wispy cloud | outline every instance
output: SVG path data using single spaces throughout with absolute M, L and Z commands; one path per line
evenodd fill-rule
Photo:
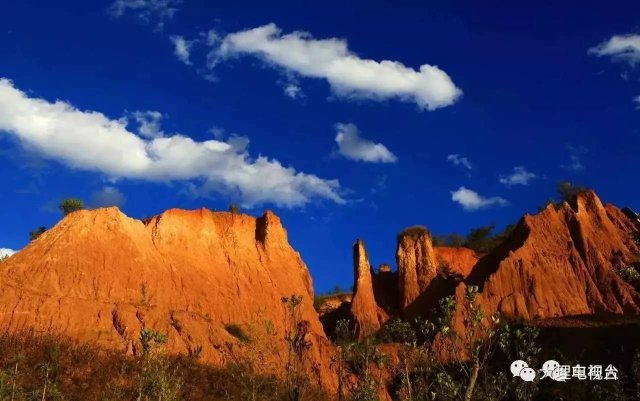
M 183 36 L 175 35 L 170 37 L 171 42 L 174 44 L 174 53 L 177 58 L 182 62 L 187 65 L 191 65 L 190 56 L 190 52 L 193 45 L 195 41 L 188 41 Z
M 335 126 L 337 133 L 335 140 L 338 146 L 338 153 L 346 158 L 353 160 L 374 163 L 393 163 L 397 161 L 397 157 L 381 143 L 375 143 L 360 136 L 358 128 L 353 124 L 338 123 Z
M 632 99 L 633 103 L 635 103 L 635 107 L 636 109 L 640 109 L 640 96 L 637 96 Z
M 154 25 L 155 30 L 161 31 L 164 27 L 165 23 L 171 20 L 182 4 L 183 0 L 116 0 L 107 8 L 107 13 L 113 17 L 118 18 L 128 13 L 132 14 L 140 21 L 145 24 Z
M 124 178 L 161 182 L 177 181 L 188 182 L 201 196 L 209 196 L 214 193 L 233 194 L 247 207 L 268 203 L 289 207 L 303 206 L 315 199 L 325 199 L 340 204 L 345 203 L 339 181 L 320 178 L 314 175 L 297 171 L 292 167 L 285 167 L 277 160 L 261 156 L 252 159 L 247 149 L 249 140 L 244 137 L 232 137 L 225 141 L 214 140 L 196 141 L 185 135 L 175 134 L 147 139 L 128 130 L 124 119 L 114 120 L 97 111 L 83 111 L 64 101 L 51 102 L 44 99 L 32 97 L 17 88 L 7 79 L 0 79 L 0 130 L 11 134 L 27 147 L 50 159 L 56 160 L 72 168 L 101 173 L 112 179 Z
M 589 49 L 589 53 L 600 57 L 605 56 L 610 56 L 615 60 L 628 62 L 631 66 L 635 66 L 640 60 L 640 35 L 636 34 L 626 34 L 624 35 L 614 35 L 609 39 Z
M 473 167 L 471 163 L 468 159 L 469 158 L 461 156 L 458 154 L 451 154 L 447 156 L 447 160 L 451 162 L 456 166 L 460 166 L 470 171 Z
M 397 99 L 403 101 L 416 103 L 422 109 L 433 110 L 453 104 L 458 100 L 462 93 L 447 74 L 436 66 L 427 64 L 422 65 L 416 70 L 397 61 L 385 60 L 379 61 L 361 58 L 348 48 L 346 40 L 337 38 L 321 39 L 314 39 L 310 33 L 297 31 L 286 34 L 275 24 L 271 23 L 266 25 L 229 34 L 214 42 L 213 48 L 208 57 L 210 69 L 227 59 L 243 55 L 251 55 L 259 58 L 270 65 L 304 77 L 325 79 L 336 96 L 350 98 L 363 98 L 377 100 Z
M 119 207 L 123 205 L 126 201 L 126 197 L 121 191 L 116 188 L 112 186 L 105 186 L 98 190 L 94 191 L 91 195 L 91 199 L 90 203 L 91 207 L 106 207 L 115 206 Z
M 498 196 L 490 197 L 483 197 L 476 192 L 461 185 L 456 191 L 451 192 L 452 197 L 451 198 L 454 202 L 458 203 L 467 211 L 473 211 L 493 207 L 503 207 L 509 205 L 508 201 Z
M 576 147 L 569 145 L 567 146 L 568 154 L 568 162 L 560 166 L 566 170 L 576 172 L 581 171 L 585 169 L 585 166 L 582 160 L 582 156 L 588 151 L 582 147 Z
M 528 185 L 531 180 L 537 178 L 537 175 L 526 170 L 525 166 L 516 166 L 511 174 L 505 175 L 500 175 L 499 182 L 503 184 L 508 186 L 519 185 Z

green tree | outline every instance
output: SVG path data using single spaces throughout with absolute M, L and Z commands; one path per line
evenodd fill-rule
M 465 244 L 467 247 L 472 249 L 478 252 L 488 252 L 491 248 L 493 238 L 492 233 L 495 228 L 495 224 L 491 225 L 472 229 L 467 236 Z
M 238 204 L 234 203 L 231 203 L 229 207 L 229 212 L 231 212 L 233 214 L 239 214 L 240 212 L 240 208 Z
M 81 199 L 73 198 L 67 198 L 60 203 L 59 208 L 65 216 L 73 212 L 84 209 L 84 203 Z
M 140 332 L 139 339 L 142 351 L 141 360 L 141 369 L 138 379 L 138 388 L 136 401 L 177 401 L 181 399 L 180 394 L 182 386 L 182 380 L 177 374 L 176 370 L 170 368 L 170 364 L 168 360 L 162 352 L 162 347 L 168 342 L 168 335 L 160 332 L 149 329 L 145 329 Z
M 587 190 L 587 188 L 579 185 L 574 184 L 569 181 L 564 180 L 559 182 L 556 187 L 556 191 L 560 202 L 566 202 L 570 201 L 578 194 Z
M 29 232 L 30 241 L 34 241 L 36 239 L 41 235 L 47 230 L 46 227 L 42 226 L 41 226 L 36 229 L 32 231 Z

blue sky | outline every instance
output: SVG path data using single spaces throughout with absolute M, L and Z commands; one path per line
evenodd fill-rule
M 172 207 L 225 209 L 234 201 L 254 215 L 271 208 L 282 217 L 292 242 L 309 266 L 319 292 L 339 284 L 347 288 L 352 282 L 351 244 L 363 237 L 374 265 L 394 261 L 396 233 L 408 225 L 423 224 L 436 233 L 466 232 L 473 227 L 495 223 L 502 227 L 533 211 L 553 195 L 556 182 L 564 178 L 596 189 L 603 200 L 640 209 L 636 180 L 640 156 L 640 75 L 636 65 L 640 60 L 639 4 L 635 2 L 568 2 L 509 6 L 495 2 L 318 2 L 314 4 L 177 0 L 119 0 L 115 2 L 51 2 L 24 0 L 3 3 L 0 21 L 0 171 L 2 175 L 0 248 L 21 249 L 28 241 L 28 231 L 42 225 L 50 227 L 61 218 L 56 206 L 63 197 L 78 196 L 93 206 L 118 204 L 127 215 L 143 218 Z

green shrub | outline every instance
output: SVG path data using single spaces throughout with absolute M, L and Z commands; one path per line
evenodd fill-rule
M 36 239 L 41 235 L 47 230 L 46 227 L 42 226 L 41 226 L 36 229 L 32 231 L 29 233 L 30 241 L 34 241 Z
M 411 324 L 398 318 L 393 318 L 387 322 L 382 329 L 379 334 L 380 341 L 384 343 L 397 343 L 412 344 L 417 341 L 416 333 Z
M 640 274 L 635 267 L 628 265 L 630 266 L 623 266 L 616 270 L 616 271 L 620 278 L 626 282 L 635 286 L 636 285 L 640 284 Z
M 59 208 L 65 217 L 66 216 L 73 212 L 84 209 L 84 203 L 81 199 L 75 198 L 67 198 L 60 203 Z

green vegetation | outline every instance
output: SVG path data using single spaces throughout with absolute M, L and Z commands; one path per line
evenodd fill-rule
M 36 239 L 41 235 L 47 230 L 46 227 L 42 226 L 41 226 L 36 229 L 32 231 L 29 233 L 30 241 L 34 241 Z
M 553 205 L 557 211 L 563 203 L 572 201 L 576 195 L 589 189 L 585 187 L 580 185 L 574 184 L 567 180 L 559 181 L 556 187 L 556 199 L 552 198 L 548 199 L 545 205 L 538 208 L 539 212 L 544 210 L 549 204 Z
M 233 214 L 239 214 L 240 212 L 240 208 L 238 204 L 234 203 L 231 203 L 229 207 L 229 212 L 231 212 Z
M 434 247 L 435 246 L 460 247 L 465 246 L 465 239 L 463 235 L 457 234 L 450 234 L 446 235 L 435 235 L 432 239 Z
M 168 335 L 149 329 L 144 329 L 139 336 L 142 352 L 139 363 L 140 367 L 138 378 L 137 395 L 136 400 L 151 401 L 178 401 L 182 399 L 181 395 L 182 381 L 179 373 L 176 368 L 171 366 L 169 359 L 162 353 L 162 347 L 168 342 Z
M 193 358 L 166 355 L 163 350 L 167 338 L 165 334 L 150 330 L 140 332 L 139 345 L 140 353 L 134 357 L 127 357 L 122 352 L 110 351 L 80 344 L 67 338 L 26 332 L 11 335 L 3 332 L 0 338 L 0 401 L 175 401 L 179 400 L 198 401 L 289 401 L 285 386 L 276 377 L 257 374 L 245 364 L 232 363 L 225 367 L 218 368 L 205 365 Z M 321 401 L 327 399 L 315 388 L 310 388 L 299 401 Z M 246 392 L 249 383 L 260 391 Z
M 229 324 L 225 325 L 225 330 L 231 335 L 239 340 L 244 343 L 247 343 L 251 342 L 251 338 L 244 331 L 241 326 L 234 324 Z
M 631 265 L 623 266 L 617 269 L 616 272 L 619 276 L 621 278 L 626 282 L 632 285 L 636 288 L 640 286 L 640 274 L 637 269 L 637 268 Z
M 398 234 L 398 238 L 407 236 L 415 239 L 422 235 L 431 235 L 431 233 L 426 227 L 419 225 L 414 225 L 403 230 Z
M 302 306 L 303 296 L 293 294 L 287 297 L 282 297 L 281 301 L 284 308 L 284 327 L 285 325 L 284 340 L 286 341 L 288 353 L 285 369 L 285 386 L 287 395 L 289 401 L 299 401 L 306 398 L 311 386 L 309 378 L 304 366 L 307 358 L 307 352 L 312 345 L 307 338 L 309 328 L 308 323 L 302 319 Z
M 501 232 L 494 235 L 493 232 L 496 227 L 495 223 L 491 225 L 471 229 L 466 238 L 458 234 L 440 235 L 433 236 L 433 242 L 434 246 L 443 246 L 458 247 L 463 246 L 472 249 L 477 252 L 482 253 L 488 253 L 504 242 L 515 229 L 515 224 L 510 224 Z
M 84 203 L 81 199 L 75 198 L 67 198 L 62 201 L 59 206 L 60 211 L 66 216 L 71 213 L 80 210 L 84 209 Z
M 558 198 L 561 202 L 565 201 L 568 202 L 572 200 L 576 195 L 580 193 L 588 190 L 588 188 L 572 183 L 569 181 L 565 180 L 561 181 L 557 184 L 556 190 Z

